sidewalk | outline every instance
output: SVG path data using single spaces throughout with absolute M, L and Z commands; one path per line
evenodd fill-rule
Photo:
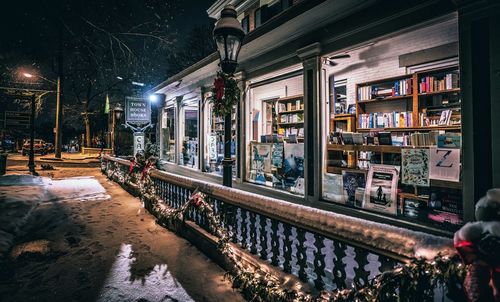
M 239 293 L 232 290 L 230 282 L 223 280 L 224 272 L 188 242 L 156 224 L 154 218 L 143 209 L 139 200 L 131 196 L 115 183 L 109 181 L 95 168 L 72 169 L 60 168 L 52 171 L 40 171 L 42 177 L 50 174 L 53 178 L 34 178 L 23 176 L 24 182 L 17 182 L 12 176 L 0 177 L 0 183 L 12 186 L 0 186 L 2 197 L 0 203 L 13 200 L 18 192 L 38 191 L 36 205 L 14 239 L 14 247 L 8 261 L 0 265 L 7 268 L 0 275 L 0 297 L 6 301 L 187 301 L 244 301 Z M 5 180 L 10 177 L 10 182 Z

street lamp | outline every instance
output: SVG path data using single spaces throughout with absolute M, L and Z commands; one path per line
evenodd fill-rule
M 62 118 L 62 83 L 61 76 L 58 75 L 57 82 L 46 78 L 40 75 L 27 72 L 21 72 L 24 77 L 29 79 L 34 78 L 39 78 L 48 82 L 52 84 L 56 85 L 57 89 L 56 110 L 56 122 L 55 129 L 56 129 L 54 145 L 55 145 L 55 158 L 61 158 L 62 144 L 62 136 L 61 129 L 63 116 Z
M 237 18 L 237 13 L 233 5 L 228 5 L 221 11 L 221 17 L 216 24 L 213 33 L 213 37 L 216 43 L 220 59 L 220 65 L 223 73 L 232 76 L 236 70 L 238 64 L 237 62 L 238 56 L 245 34 L 241 25 Z M 223 171 L 223 186 L 232 187 L 232 170 L 233 162 L 231 158 L 231 129 L 232 125 L 231 112 L 225 113 L 224 122 L 224 150 Z
M 237 14 L 233 5 L 228 5 L 221 11 L 221 19 L 218 20 L 213 31 L 213 36 L 217 46 L 220 59 L 220 65 L 223 72 L 227 74 L 233 74 L 235 71 L 238 64 L 237 61 L 243 38 L 244 38 L 245 34 L 241 25 L 237 18 Z
M 117 155 L 115 153 L 115 133 L 116 121 L 121 119 L 122 114 L 124 111 L 124 110 L 119 102 L 114 108 L 112 111 L 113 111 L 112 120 L 112 141 L 111 139 L 112 147 L 112 151 L 113 155 Z

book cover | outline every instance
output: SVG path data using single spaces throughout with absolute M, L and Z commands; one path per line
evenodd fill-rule
M 271 150 L 272 144 L 268 143 L 259 143 L 253 142 L 250 144 L 251 152 L 251 164 L 250 169 L 258 172 L 269 173 L 271 172 Z
M 392 145 L 392 140 L 391 133 L 389 132 L 380 132 L 379 131 L 378 136 L 379 145 Z
M 323 198 L 333 201 L 338 202 L 344 202 L 343 187 L 343 176 L 339 174 L 331 174 L 327 173 L 329 174 L 324 174 L 323 181 Z
M 429 179 L 433 179 L 451 181 L 458 182 L 460 179 L 460 149 L 447 149 L 432 147 L 430 149 Z
M 360 171 L 342 170 L 342 185 L 343 191 L 344 201 L 347 205 L 359 207 L 363 206 L 362 204 L 363 200 L 361 199 L 356 200 L 356 189 L 360 188 L 364 189 L 366 185 L 366 175 L 364 171 Z
M 304 177 L 304 143 L 290 143 L 284 145 L 284 167 L 283 176 L 287 179 L 287 183 L 294 186 L 296 181 L 300 177 Z
M 437 142 L 437 147 L 440 148 L 461 148 L 461 135 L 456 133 L 444 133 L 446 134 L 442 134 L 438 135 Z
M 429 177 L 429 149 L 425 148 L 406 148 L 401 150 L 402 160 L 402 183 L 410 185 L 425 186 L 430 186 Z
M 463 218 L 463 207 L 461 190 L 448 188 L 435 187 L 431 187 L 431 192 L 428 203 L 429 212 L 427 216 L 428 219 L 434 222 L 442 224 L 461 225 L 464 223 Z
M 397 187 L 399 178 L 400 168 L 399 166 L 372 164 L 369 170 L 366 184 L 364 208 L 391 214 L 397 215 Z

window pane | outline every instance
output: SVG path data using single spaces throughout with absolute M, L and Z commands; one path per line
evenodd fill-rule
M 185 128 L 180 132 L 184 134 L 181 139 L 182 143 L 180 159 L 180 164 L 189 167 L 197 169 L 198 167 L 198 108 L 197 104 L 193 106 L 187 106 L 183 108 L 183 123 L 179 126 Z

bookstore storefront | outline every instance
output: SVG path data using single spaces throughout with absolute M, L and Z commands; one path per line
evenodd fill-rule
M 251 81 L 247 95 L 246 110 L 246 158 L 246 178 L 248 182 L 266 186 L 300 195 L 304 195 L 304 121 L 303 80 L 301 66 L 297 66 L 293 72 L 261 81 Z
M 463 224 L 463 213 L 461 171 L 461 106 L 458 52 L 458 22 L 454 14 L 439 20 L 396 33 L 383 38 L 327 55 L 323 66 L 325 77 L 326 100 L 323 105 L 324 119 L 324 152 L 322 194 L 324 200 L 355 208 L 382 213 L 407 221 L 453 231 Z

